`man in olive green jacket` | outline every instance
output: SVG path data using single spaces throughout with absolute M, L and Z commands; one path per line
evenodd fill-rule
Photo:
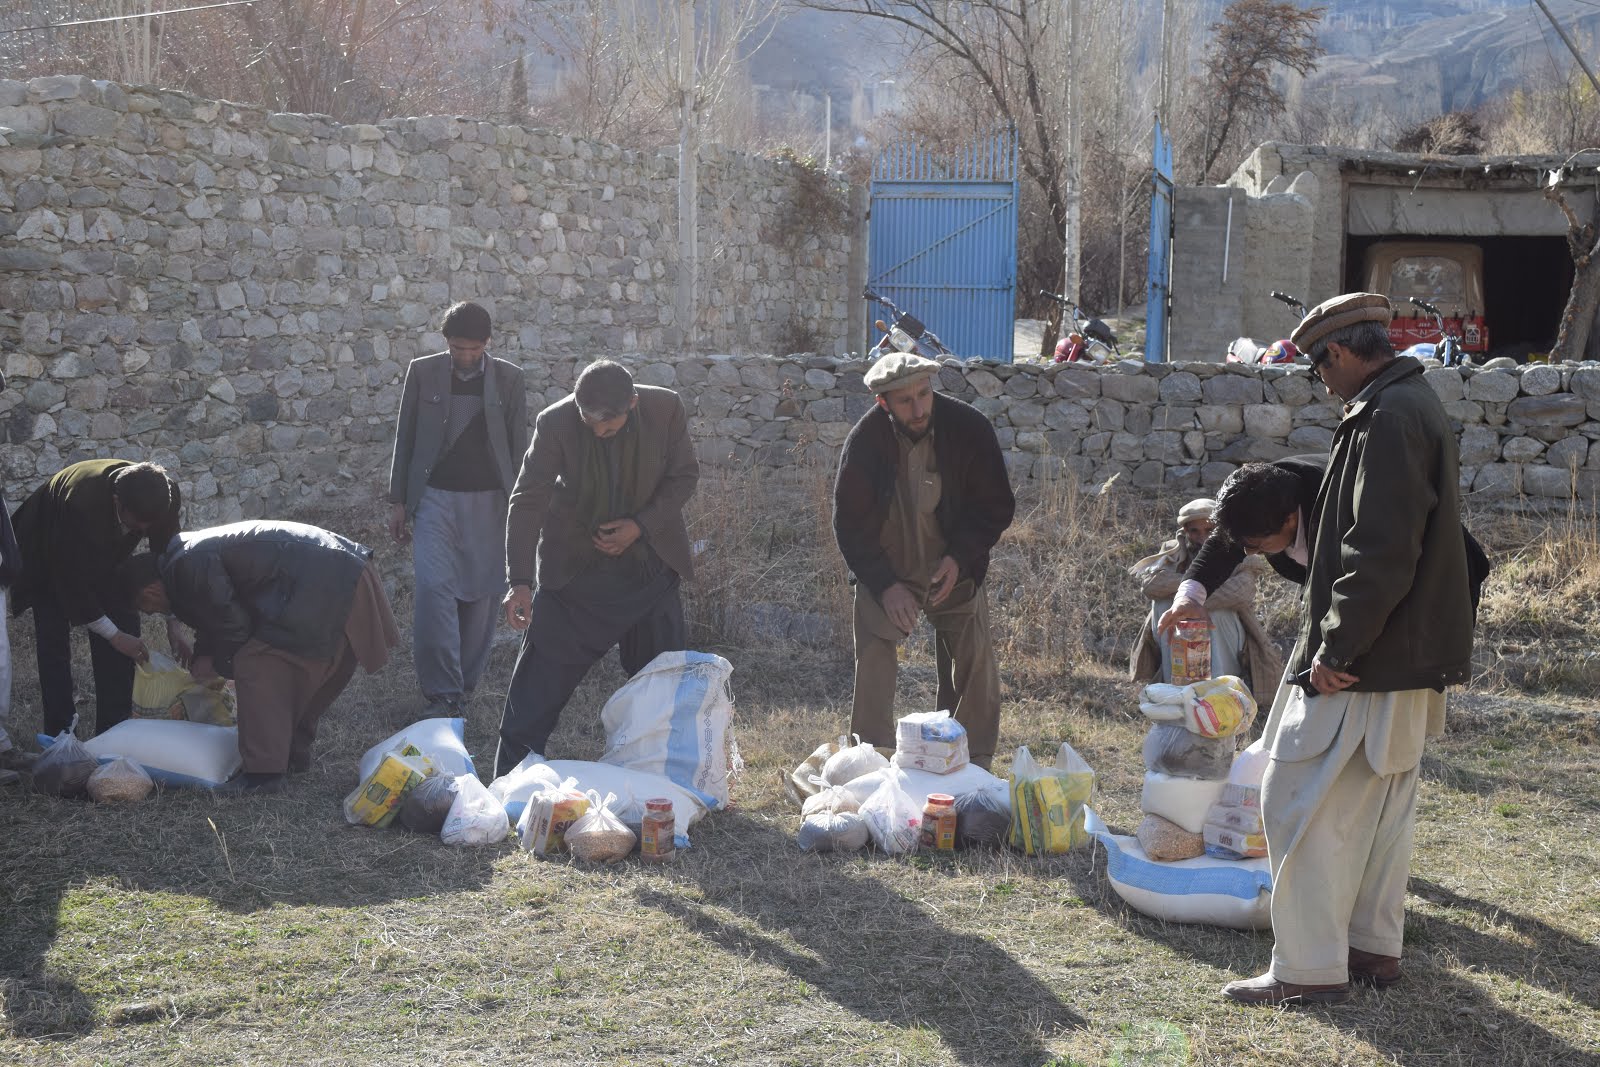
M 1229 983 L 1224 993 L 1243 1004 L 1336 1003 L 1347 998 L 1351 979 L 1383 988 L 1399 980 L 1406 880 L 1409 873 L 1419 765 L 1425 737 L 1443 731 L 1444 687 L 1466 681 L 1470 671 L 1473 607 L 1459 513 L 1457 440 L 1416 359 L 1396 358 L 1386 330 L 1392 311 L 1381 294 L 1349 294 L 1314 308 L 1292 337 L 1328 390 L 1346 403 L 1310 520 L 1307 577 L 1300 637 L 1264 733 L 1272 758 L 1262 786 L 1261 804 L 1273 877 L 1272 911 L 1275 943 L 1270 971 L 1254 979 Z

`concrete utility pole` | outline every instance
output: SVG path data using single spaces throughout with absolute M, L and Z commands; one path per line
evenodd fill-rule
M 675 315 L 681 331 L 683 348 L 694 351 L 698 341 L 697 303 L 698 247 L 698 170 L 699 118 L 696 100 L 698 89 L 697 51 L 695 32 L 696 0 L 678 0 L 678 85 L 680 112 L 680 154 L 678 183 L 679 257 Z
M 1064 178 L 1067 215 L 1064 237 L 1063 292 L 1074 304 L 1079 302 L 1081 259 L 1080 235 L 1081 199 L 1081 85 L 1079 77 L 1079 0 L 1064 0 L 1066 11 L 1066 56 L 1067 155 Z

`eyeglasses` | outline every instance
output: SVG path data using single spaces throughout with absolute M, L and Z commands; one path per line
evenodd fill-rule
M 1326 346 L 1318 346 L 1311 354 L 1308 370 L 1314 376 L 1319 376 L 1320 367 L 1331 357 L 1331 353 Z

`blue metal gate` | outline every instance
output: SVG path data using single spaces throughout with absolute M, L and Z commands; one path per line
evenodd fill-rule
M 1153 181 L 1149 238 L 1148 283 L 1145 358 L 1146 362 L 1163 362 L 1167 360 L 1169 324 L 1174 192 L 1172 150 L 1158 121 L 1154 126 Z
M 893 144 L 880 153 L 874 164 L 871 187 L 868 285 L 923 322 L 958 356 L 1012 362 L 1015 308 L 1018 178 L 1016 132 L 1009 128 L 983 138 L 946 157 L 908 140 Z M 883 313 L 869 306 L 867 324 L 872 340 L 871 320 Z

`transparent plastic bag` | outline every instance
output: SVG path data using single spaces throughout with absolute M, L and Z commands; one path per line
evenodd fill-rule
M 1202 779 L 1225 779 L 1234 761 L 1235 741 L 1233 737 L 1209 738 L 1192 732 L 1184 726 L 1176 723 L 1155 723 L 1147 734 L 1143 748 L 1143 759 L 1147 770 L 1169 775 Z
M 459 775 L 454 778 L 457 795 L 441 829 L 440 836 L 445 844 L 461 846 L 497 844 L 505 839 L 510 829 L 504 806 L 496 799 L 475 775 Z
M 829 785 L 844 785 L 864 775 L 884 769 L 890 765 L 889 760 L 876 750 L 874 746 L 857 738 L 857 744 L 844 748 L 827 759 L 823 767 L 822 776 Z
M 56 737 L 34 763 L 31 771 L 34 790 L 42 794 L 69 798 L 83 795 L 89 779 L 99 765 L 96 758 L 74 734 L 78 719 L 75 715 L 68 728 Z
M 590 809 L 570 826 L 565 835 L 566 847 L 577 860 L 609 864 L 618 862 L 630 855 L 638 838 L 612 809 L 618 799 L 610 792 L 602 799 L 593 791 L 589 791 Z
M 409 791 L 401 802 L 396 820 L 406 829 L 414 832 L 428 834 L 439 834 L 458 794 L 455 778 L 451 776 L 437 775 L 427 778 Z
M 805 818 L 797 837 L 797 843 L 801 850 L 818 852 L 837 851 L 855 851 L 865 847 L 870 837 L 868 825 L 859 813 L 840 811 L 823 811 Z
M 168 654 L 151 650 L 148 662 L 135 664 L 133 688 L 133 716 L 145 718 L 184 718 L 184 713 L 179 698 L 181 693 L 195 683 L 193 677 Z
M 824 813 L 853 813 L 859 811 L 862 801 L 851 790 L 848 784 L 830 786 L 819 776 L 815 776 L 812 783 L 818 786 L 818 791 L 806 799 L 802 807 L 802 814 L 805 818 Z
M 1062 742 L 1054 767 L 1037 763 L 1025 746 L 1018 749 L 1013 761 L 1011 845 L 1030 855 L 1062 853 L 1089 841 L 1085 827 L 1085 810 L 1093 790 L 1094 772 L 1067 742 Z
M 866 824 L 872 841 L 877 848 L 892 855 L 916 851 L 919 840 L 922 815 L 921 809 L 895 779 L 885 779 L 861 807 L 860 815 Z
M 999 846 L 1006 844 L 1010 829 L 1011 809 L 1007 797 L 986 789 L 980 789 L 957 796 L 954 806 L 957 818 L 956 841 L 957 848 Z
M 523 849 L 543 856 L 566 850 L 565 836 L 570 829 L 589 809 L 591 800 L 577 788 L 576 778 L 568 777 L 555 786 L 541 789 L 530 797 L 517 823 L 517 832 L 520 845 Z
M 96 803 L 136 803 L 145 799 L 154 788 L 154 781 L 141 765 L 125 757 L 117 758 L 97 768 L 89 777 L 86 786 L 89 795 Z

